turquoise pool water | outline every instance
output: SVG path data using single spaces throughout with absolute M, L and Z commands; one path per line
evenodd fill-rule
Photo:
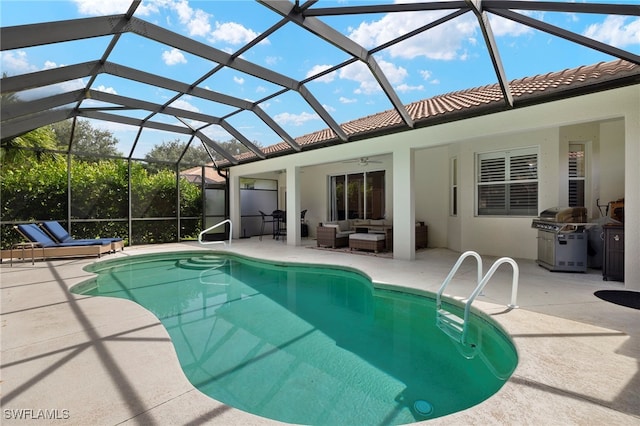
M 132 300 L 154 313 L 169 333 L 185 374 L 196 388 L 215 399 L 242 410 L 280 421 L 300 424 L 385 425 L 404 424 L 442 416 L 470 407 L 490 397 L 505 383 L 517 364 L 517 355 L 511 340 L 488 318 L 473 315 L 469 336 L 475 347 L 462 347 L 435 326 L 435 299 L 426 296 L 375 288 L 368 277 L 353 270 L 296 264 L 270 263 L 229 254 L 198 251 L 146 255 L 103 261 L 87 267 L 96 277 L 71 289 L 76 294 L 116 297 Z

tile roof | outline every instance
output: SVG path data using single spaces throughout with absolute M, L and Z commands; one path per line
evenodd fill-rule
M 185 178 L 191 183 L 200 184 L 202 183 L 202 166 L 197 166 L 192 168 L 181 171 L 180 175 Z M 219 175 L 213 167 L 212 168 L 210 163 L 205 168 L 204 173 L 205 183 L 225 183 L 225 178 Z
M 603 62 L 592 65 L 513 80 L 508 84 L 512 93 L 515 108 L 557 99 L 640 82 L 640 65 L 622 60 Z M 421 127 L 501 111 L 508 109 L 498 83 L 479 87 L 453 92 L 414 102 L 405 106 L 416 127 Z M 408 130 L 397 111 L 389 110 L 351 121 L 340 125 L 350 140 L 359 140 L 382 134 Z M 316 148 L 341 143 L 333 131 L 328 128 L 295 138 L 296 142 L 304 149 Z M 295 152 L 288 144 L 282 142 L 263 149 L 268 158 Z M 241 164 L 259 159 L 252 151 L 236 156 Z M 218 164 L 219 167 L 228 167 L 229 163 L 225 161 Z

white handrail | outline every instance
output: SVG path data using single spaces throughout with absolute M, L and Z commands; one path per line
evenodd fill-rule
M 462 263 L 467 257 L 472 256 L 476 258 L 477 262 L 477 273 L 478 279 L 476 287 L 470 296 L 465 302 L 464 314 L 461 325 L 459 322 L 460 318 L 454 315 L 452 318 L 458 318 L 457 323 L 455 327 L 461 327 L 461 331 L 455 333 L 459 338 L 460 343 L 466 344 L 466 337 L 468 329 L 468 322 L 471 306 L 476 297 L 481 294 L 484 288 L 499 266 L 504 263 L 508 263 L 512 266 L 513 270 L 511 303 L 507 306 L 513 309 L 518 308 L 516 304 L 519 273 L 519 268 L 516 262 L 512 258 L 504 257 L 496 260 L 484 277 L 482 275 L 482 260 L 479 254 L 473 251 L 467 251 L 460 256 L 441 286 L 437 293 L 436 302 L 437 321 L 439 325 L 447 315 L 452 315 L 451 313 L 447 314 L 443 314 L 441 307 L 441 296 L 445 288 L 450 282 Z
M 504 257 L 497 260 L 494 263 L 470 296 L 466 301 L 463 322 L 463 330 L 461 339 L 461 343 L 465 343 L 467 329 L 468 327 L 468 319 L 471 305 L 475 299 L 482 291 L 499 266 L 504 263 L 509 263 L 513 269 L 512 286 L 511 303 L 507 305 L 510 308 L 514 309 L 518 307 L 516 303 L 518 284 L 519 268 L 516 262 L 512 258 Z
M 482 260 L 479 254 L 473 251 L 466 251 L 460 256 L 448 275 L 439 289 L 437 293 L 436 302 L 436 308 L 438 311 L 441 307 L 441 295 L 446 287 L 450 282 L 462 263 L 467 257 L 472 256 L 476 259 L 477 263 L 477 280 L 476 285 L 479 285 L 482 279 L 482 270 L 483 272 Z
M 206 229 L 201 232 L 198 237 L 198 242 L 203 245 L 212 244 L 217 244 L 221 243 L 227 245 L 226 241 L 203 241 L 202 239 L 203 235 L 212 230 L 226 223 L 230 223 L 229 240 L 228 244 L 230 247 L 233 233 L 233 225 L 231 219 L 227 219 L 223 221 Z

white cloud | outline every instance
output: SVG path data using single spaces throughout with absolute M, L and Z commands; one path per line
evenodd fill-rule
M 206 36 L 211 30 L 211 26 L 209 22 L 211 15 L 200 9 L 193 9 L 187 0 L 148 0 L 142 2 L 135 11 L 136 16 L 147 16 L 159 12 L 161 8 L 173 10 L 177 14 L 179 22 L 186 27 L 187 33 L 191 36 Z M 80 14 L 92 16 L 100 16 L 116 14 L 122 14 L 128 11 L 131 4 L 131 0 L 111 0 L 107 1 L 91 0 L 73 0 L 76 4 Z M 170 17 L 166 18 L 170 23 Z
M 177 1 L 168 3 L 168 6 L 174 10 L 178 14 L 178 18 L 181 24 L 185 25 L 190 36 L 205 36 L 210 32 L 211 28 L 209 21 L 211 16 L 207 13 L 200 9 L 195 9 L 191 8 L 186 0 Z
M 274 119 L 278 124 L 283 125 L 289 124 L 295 126 L 300 126 L 309 121 L 316 120 L 320 119 L 318 115 L 305 112 L 299 113 L 301 114 L 282 113 L 275 115 Z
M 218 42 L 225 42 L 234 45 L 246 44 L 256 38 L 259 34 L 251 30 L 238 23 L 232 22 L 221 23 L 217 22 L 216 21 L 215 28 L 210 34 L 209 40 L 213 43 Z
M 199 112 L 199 109 L 187 101 L 183 99 L 179 99 L 171 103 L 171 106 L 177 108 L 193 112 Z
M 640 44 L 640 18 L 632 19 L 629 23 L 627 17 L 619 16 L 608 16 L 602 23 L 592 24 L 586 30 L 584 35 L 602 42 L 607 43 L 619 48 L 625 47 L 631 45 L 636 45 Z
M 415 91 L 420 91 L 424 90 L 424 86 L 423 85 L 413 86 L 408 85 L 404 83 L 395 87 L 396 90 L 403 93 Z
M 264 93 L 266 92 L 266 88 L 263 86 L 257 86 L 255 90 L 257 94 L 258 93 Z
M 131 5 L 131 0 L 111 0 L 107 1 L 85 0 L 73 0 L 77 6 L 78 12 L 84 15 L 95 16 L 104 15 L 121 14 L 126 13 Z M 145 1 L 136 10 L 136 15 L 142 15 L 146 16 L 154 12 L 157 12 L 157 3 Z
M 5 52 L 0 52 L 0 63 L 3 73 L 6 73 L 8 76 L 33 72 L 38 71 L 37 67 L 29 62 L 27 53 L 24 51 L 9 51 Z
M 477 30 L 477 21 L 469 14 L 431 29 L 421 34 L 390 47 L 386 51 L 392 57 L 411 59 L 422 56 L 431 59 L 450 60 L 458 58 L 458 53 L 463 47 L 465 42 L 474 36 Z M 368 48 L 380 45 L 394 38 L 398 37 L 437 19 L 443 16 L 444 12 L 417 12 L 415 13 L 401 13 L 387 14 L 378 21 L 364 22 L 350 32 L 349 37 L 358 43 Z
M 419 72 L 422 77 L 424 80 L 428 80 L 431 78 L 432 74 L 432 72 L 428 70 L 420 70 Z
M 357 99 L 353 98 L 339 97 L 339 102 L 343 104 L 349 104 L 356 103 L 357 101 Z
M 332 67 L 329 65 L 314 65 L 306 74 L 306 78 L 310 77 L 328 69 Z M 334 71 L 314 80 L 316 82 L 329 83 L 335 80 L 336 72 Z
M 163 51 L 162 58 L 166 65 L 175 65 L 181 63 L 188 63 L 182 52 L 174 48 L 170 51 Z
M 282 57 L 278 56 L 267 56 L 265 59 L 265 63 L 270 66 L 276 65 L 276 64 L 282 60 Z
M 235 76 L 234 75 L 233 80 L 234 82 L 241 85 L 244 84 L 245 81 L 244 78 L 239 77 Z
M 194 15 L 192 19 L 187 23 L 188 31 L 191 36 L 200 36 L 204 37 L 210 32 L 211 28 L 209 21 L 210 15 L 205 12 L 201 10 L 197 10 Z
M 100 85 L 94 88 L 94 90 L 98 91 L 112 94 L 116 95 L 117 93 L 117 91 L 112 87 L 105 87 L 104 85 Z
M 364 63 L 359 61 L 341 69 L 339 74 L 340 78 L 354 81 L 359 83 L 359 87 L 353 92 L 357 94 L 371 94 L 382 90 L 377 81 L 373 76 L 368 68 Z M 406 69 L 395 65 L 382 59 L 378 59 L 378 64 L 391 84 L 399 84 L 407 77 L 408 73 Z
M 44 68 L 42 69 L 53 69 L 58 67 L 59 66 L 65 66 L 63 65 L 57 65 L 55 62 L 47 60 L 46 62 L 45 60 Z
M 359 83 L 359 88 L 354 92 L 359 94 L 362 93 L 369 94 L 381 90 L 379 86 L 366 65 L 359 61 L 340 69 L 339 76 L 342 79 L 351 80 Z
M 396 66 L 392 63 L 378 58 L 378 64 L 387 77 L 387 78 L 392 84 L 396 84 L 401 82 L 407 77 L 408 73 L 406 69 L 400 66 Z
M 177 1 L 167 4 L 177 13 L 179 21 L 184 24 L 188 23 L 191 19 L 194 13 L 193 9 L 189 6 L 188 1 L 184 0 L 181 1 Z
M 524 35 L 533 33 L 533 29 L 527 26 L 508 19 L 493 15 L 490 15 L 489 19 L 492 31 L 495 37 L 508 36 L 516 37 Z

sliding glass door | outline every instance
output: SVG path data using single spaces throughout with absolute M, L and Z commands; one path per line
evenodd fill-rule
M 382 219 L 385 215 L 385 171 L 375 171 L 332 176 L 330 183 L 331 192 L 330 196 L 331 200 L 331 208 L 330 215 L 332 220 L 357 219 Z

